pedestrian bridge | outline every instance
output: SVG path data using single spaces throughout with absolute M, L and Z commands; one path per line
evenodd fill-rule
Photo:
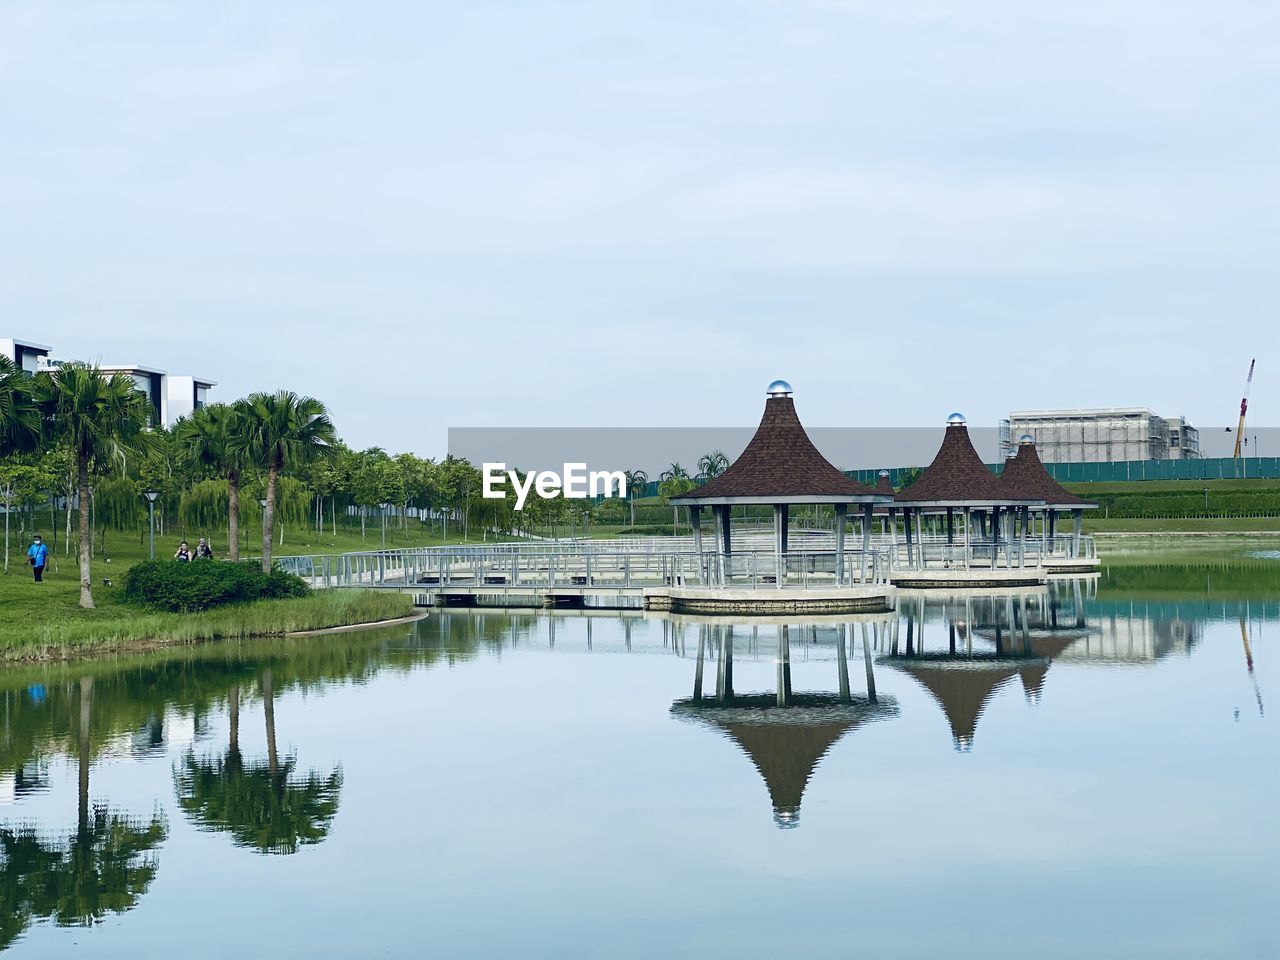
M 546 606 L 673 609 L 689 612 L 845 612 L 892 607 L 892 584 L 974 586 L 1043 583 L 1056 564 L 1093 557 L 1091 540 L 1031 540 L 963 547 L 923 538 L 908 546 L 885 537 L 870 538 L 870 546 L 836 551 L 833 533 L 796 530 L 786 553 L 775 553 L 772 537 L 746 535 L 731 554 L 696 549 L 694 538 L 640 538 L 620 540 L 491 543 L 430 548 L 374 550 L 335 555 L 277 557 L 278 566 L 305 579 L 313 588 L 368 587 L 411 593 L 419 606 Z

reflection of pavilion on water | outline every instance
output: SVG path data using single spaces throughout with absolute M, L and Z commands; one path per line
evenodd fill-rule
M 898 714 L 895 701 L 876 693 L 872 647 L 890 629 L 890 618 L 869 616 L 862 618 L 809 618 L 784 621 L 761 620 L 748 627 L 729 625 L 712 619 L 680 618 L 682 627 L 694 620 L 698 631 L 693 695 L 672 705 L 676 717 L 705 725 L 734 741 L 754 764 L 767 785 L 778 827 L 796 827 L 803 793 L 818 764 L 836 742 L 852 730 L 868 722 Z M 794 692 L 791 680 L 792 642 L 816 646 L 821 635 L 824 642 L 834 642 L 837 692 Z M 755 654 L 761 650 L 761 623 L 775 631 L 776 689 L 771 693 L 737 693 L 734 688 L 735 644 Z M 859 632 L 867 687 L 864 695 L 852 694 L 849 673 L 849 650 Z M 714 695 L 708 696 L 703 686 L 707 660 L 715 671 Z
M 1042 588 L 1012 591 L 998 595 L 958 595 L 940 598 L 920 592 L 899 597 L 904 623 L 901 632 L 895 631 L 883 660 L 916 680 L 940 706 L 950 727 L 956 750 L 971 750 L 979 719 L 992 696 L 1015 677 L 1019 679 L 1028 703 L 1039 702 L 1051 661 L 1088 631 L 1074 621 L 1083 622 L 1083 602 L 1072 613 L 1072 622 L 1060 630 L 1049 625 L 1036 606 L 1047 612 L 1046 591 Z M 929 608 L 941 608 L 946 633 L 930 648 L 933 635 L 926 630 Z

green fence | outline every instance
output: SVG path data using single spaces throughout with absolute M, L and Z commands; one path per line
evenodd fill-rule
M 1070 483 L 1163 480 L 1280 479 L 1280 457 L 1256 458 L 1213 458 L 1186 460 L 1157 460 L 1045 464 L 1046 469 L 1057 481 Z M 878 469 L 848 471 L 847 476 L 873 487 L 878 479 Z M 907 475 L 919 468 L 898 467 L 890 470 L 890 480 L 896 488 L 903 483 Z M 1000 473 L 1003 465 L 988 465 L 994 474 Z

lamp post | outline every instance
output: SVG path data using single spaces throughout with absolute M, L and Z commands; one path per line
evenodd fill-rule
M 149 519 L 149 557 L 153 562 L 155 558 L 155 527 L 154 506 L 160 494 L 156 491 L 149 490 L 142 493 L 147 502 Z

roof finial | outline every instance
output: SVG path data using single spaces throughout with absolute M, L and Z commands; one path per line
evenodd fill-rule
M 1019 438 L 1019 445 L 1035 445 L 1035 439 L 1032 435 L 1023 433 Z
M 770 397 L 779 397 L 790 396 L 793 392 L 791 386 L 787 381 L 779 379 L 770 383 L 767 389 L 767 395 Z
M 963 426 L 967 423 L 965 418 L 960 412 L 952 412 L 947 418 L 947 427 L 959 426 Z

